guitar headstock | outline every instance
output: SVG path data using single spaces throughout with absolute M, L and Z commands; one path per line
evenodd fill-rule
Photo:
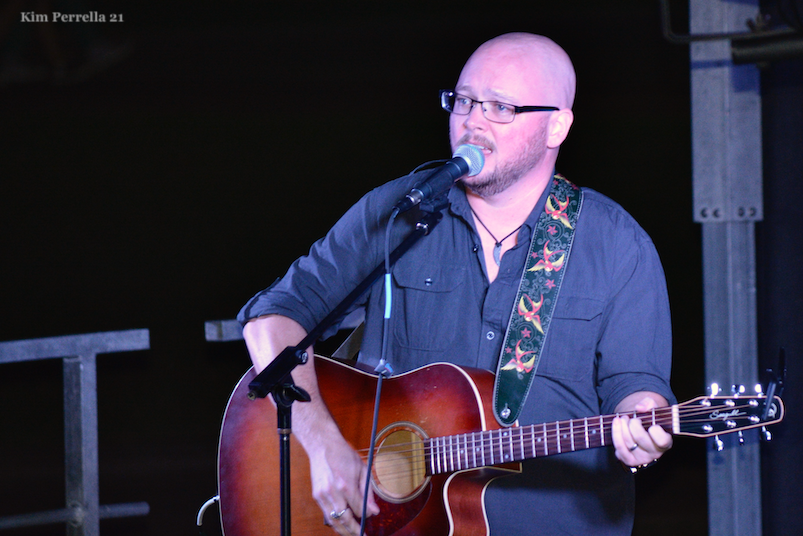
M 673 433 L 698 437 L 709 437 L 773 424 L 782 421 L 784 414 L 784 406 L 780 397 L 774 396 L 770 399 L 763 395 L 749 396 L 736 395 L 732 396 L 702 396 L 677 405 L 677 413 Z

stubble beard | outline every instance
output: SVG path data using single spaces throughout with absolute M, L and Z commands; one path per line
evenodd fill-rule
M 537 129 L 525 145 L 524 150 L 520 151 L 513 160 L 504 163 L 489 174 L 483 177 L 468 177 L 463 180 L 464 186 L 480 197 L 486 198 L 496 195 L 506 190 L 517 182 L 528 172 L 539 164 L 543 159 L 546 152 L 546 126 Z M 472 143 L 469 141 L 461 141 L 461 143 Z

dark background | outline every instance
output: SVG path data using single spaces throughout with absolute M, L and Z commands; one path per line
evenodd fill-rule
M 658 3 L 641 0 L 537 2 L 399 2 L 243 1 L 230 3 L 173 0 L 146 6 L 136 1 L 53 2 L 64 12 L 122 13 L 124 23 L 76 23 L 58 26 L 66 50 L 75 53 L 66 77 L 0 86 L 0 289 L 0 341 L 139 328 L 150 329 L 151 350 L 98 357 L 101 503 L 148 501 L 150 516 L 101 522 L 103 534 L 192 534 L 196 510 L 216 492 L 216 449 L 220 422 L 229 392 L 249 364 L 242 342 L 210 344 L 204 340 L 203 321 L 232 318 L 247 299 L 275 279 L 363 193 L 425 161 L 448 156 L 447 117 L 437 106 L 437 89 L 452 87 L 466 58 L 484 40 L 507 31 L 529 31 L 552 36 L 573 58 L 578 74 L 576 122 L 559 160 L 559 170 L 573 181 L 596 189 L 619 201 L 651 234 L 664 261 L 672 304 L 675 341 L 673 385 L 680 400 L 704 393 L 699 225 L 692 223 L 688 47 L 668 44 L 661 36 Z M 63 435 L 60 361 L 3 365 L 0 374 L 0 516 L 63 508 Z M 636 534 L 707 534 L 704 441 L 680 437 L 664 461 L 640 477 Z M 16 23 L 5 46 L 30 64 L 47 65 L 34 23 Z M 128 52 L 101 71 L 78 78 L 90 50 Z M 5 532 L 10 535 L 63 534 L 63 526 Z M 686 2 L 675 2 L 675 30 L 686 31 Z M 214 527 L 215 510 L 206 519 Z

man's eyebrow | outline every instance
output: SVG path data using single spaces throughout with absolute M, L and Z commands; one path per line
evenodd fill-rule
M 492 98 L 487 100 L 491 100 L 506 103 L 511 103 L 516 100 L 510 95 L 506 93 L 491 89 L 488 92 Z M 471 86 L 466 85 L 462 85 L 454 89 L 455 92 L 468 96 L 471 96 L 471 92 L 476 95 L 476 92 L 472 92 Z

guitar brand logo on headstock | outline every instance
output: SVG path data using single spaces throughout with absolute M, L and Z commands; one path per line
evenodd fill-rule
M 710 415 L 710 419 L 715 420 L 720 419 L 724 421 L 728 419 L 738 417 L 746 413 L 740 411 L 736 409 L 724 412 L 721 412 L 718 410 L 713 411 Z

